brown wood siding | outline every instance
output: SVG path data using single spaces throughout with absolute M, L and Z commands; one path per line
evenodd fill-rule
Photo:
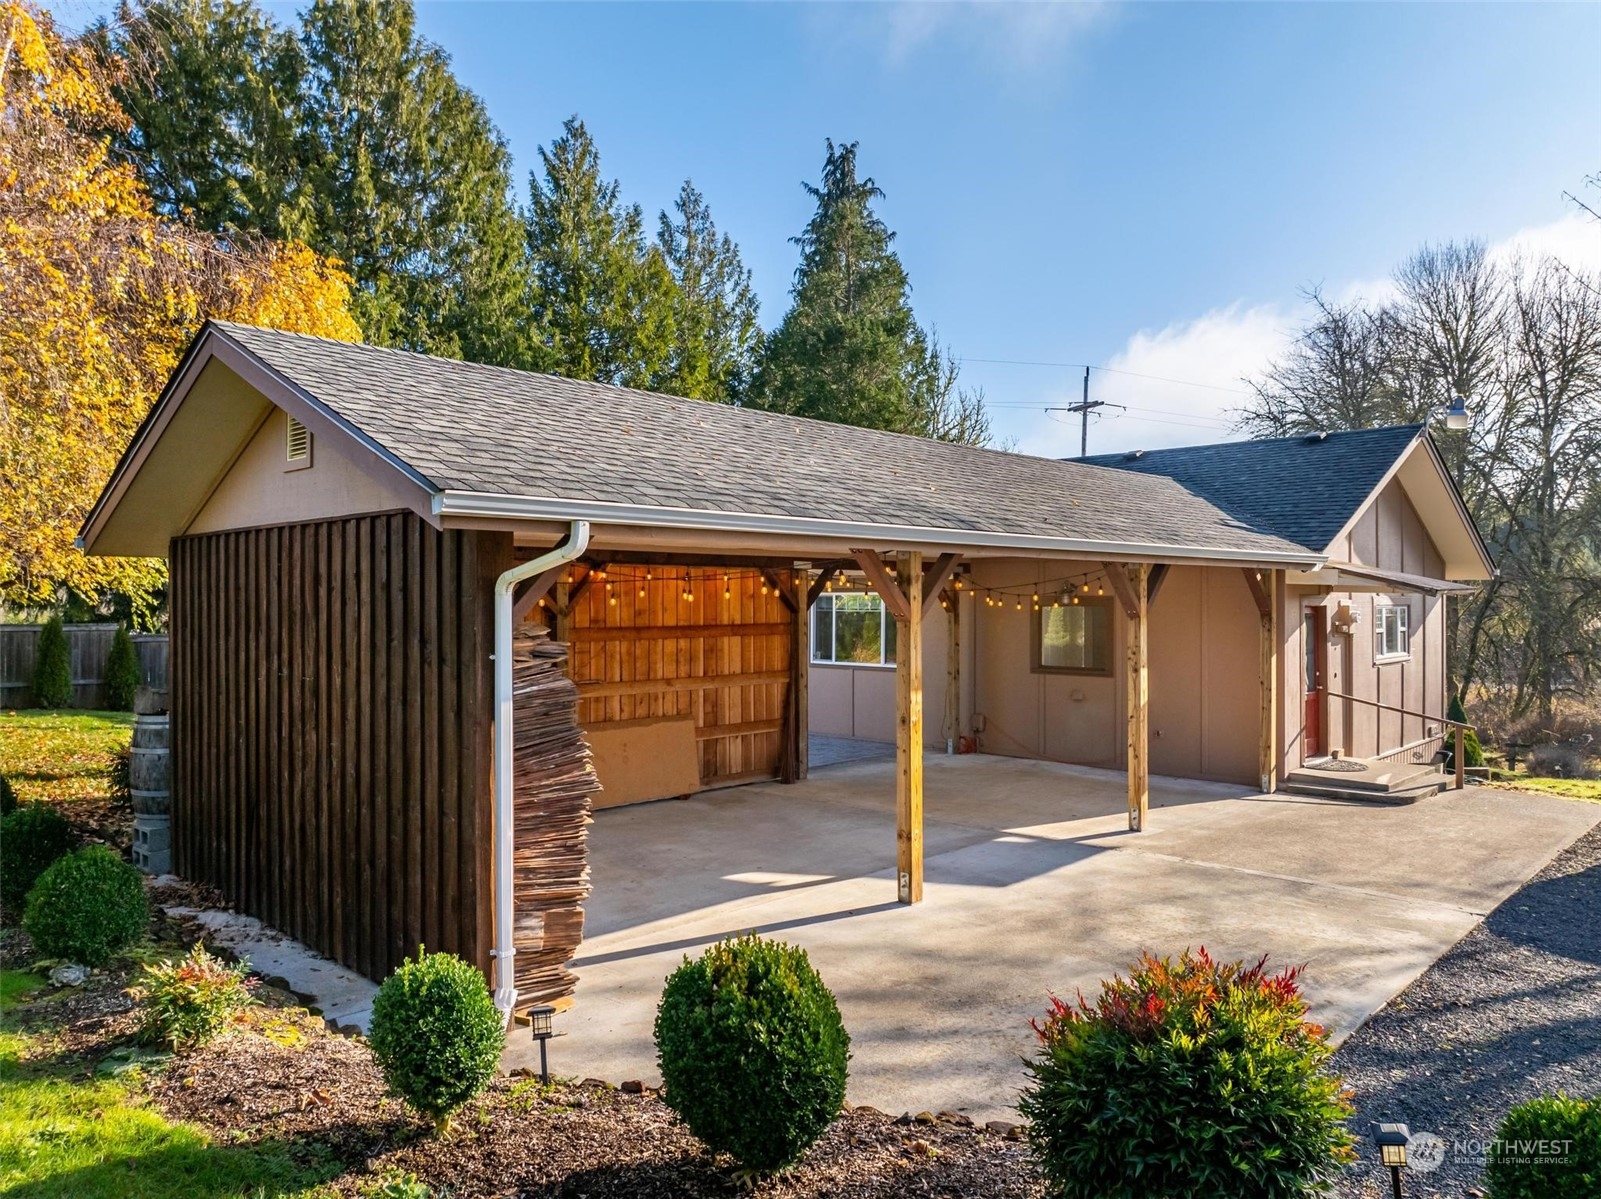
M 586 730 L 619 721 L 693 715 L 702 786 L 779 776 L 786 742 L 784 728 L 795 620 L 777 591 L 751 567 L 713 568 L 620 564 L 607 568 L 607 579 L 591 578 L 570 606 L 570 675 L 580 688 L 579 721 Z M 584 582 L 585 567 L 574 568 L 574 586 Z M 774 573 L 788 585 L 788 571 Z
M 488 971 L 493 896 L 490 882 L 493 578 L 512 561 L 508 535 L 434 528 L 409 512 L 179 537 L 171 546 L 170 583 L 174 867 L 183 877 L 212 884 L 241 909 L 369 977 L 380 979 L 420 945 L 457 953 Z

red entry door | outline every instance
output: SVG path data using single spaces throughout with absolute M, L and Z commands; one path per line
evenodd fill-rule
M 1304 757 L 1320 756 L 1324 751 L 1322 721 L 1327 640 L 1325 622 L 1325 610 L 1321 607 L 1310 607 L 1305 611 L 1304 644 L 1304 695 Z

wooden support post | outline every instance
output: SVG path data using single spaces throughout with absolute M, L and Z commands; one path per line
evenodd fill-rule
M 897 553 L 897 580 L 889 584 L 901 591 L 903 616 L 897 612 L 896 674 L 897 690 L 897 789 L 896 795 L 898 899 L 905 904 L 921 902 L 923 877 L 923 769 L 922 604 L 921 600 L 922 552 L 914 550 Z
M 809 759 L 809 676 L 810 654 L 810 607 L 807 602 L 810 587 L 809 570 L 797 569 L 793 576 L 793 591 L 796 598 L 793 640 L 796 663 L 796 673 L 792 682 L 794 743 L 795 758 L 793 772 L 796 782 L 807 778 Z
M 1457 725 L 1454 730 L 1454 778 L 1455 788 L 1460 790 L 1465 788 L 1465 731 L 1463 726 Z
M 1272 794 L 1277 784 L 1277 715 L 1279 630 L 1278 605 L 1280 572 L 1243 567 L 1242 573 L 1259 613 L 1259 787 L 1263 794 Z
M 1149 793 L 1148 721 L 1149 713 L 1148 632 L 1148 596 L 1150 565 L 1143 563 L 1111 568 L 1121 572 L 1127 587 L 1114 587 L 1120 594 L 1127 593 L 1129 600 L 1126 656 L 1127 676 L 1127 774 L 1129 827 L 1131 831 L 1144 831 L 1148 821 Z

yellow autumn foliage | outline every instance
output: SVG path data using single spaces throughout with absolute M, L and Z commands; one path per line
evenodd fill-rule
M 90 558 L 73 547 L 77 530 L 124 449 L 203 320 L 213 317 L 357 341 L 360 332 L 348 311 L 350 279 L 333 263 L 301 245 L 213 237 L 159 217 L 134 170 L 111 157 L 108 132 L 127 123 L 108 86 L 116 66 L 57 33 L 48 14 L 20 0 L 0 0 L 0 372 L 0 600 L 13 605 L 53 605 L 67 588 L 94 603 L 112 590 L 128 594 L 136 611 L 151 612 L 166 578 L 161 560 Z

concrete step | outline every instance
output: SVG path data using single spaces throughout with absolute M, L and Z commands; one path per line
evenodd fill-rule
M 1351 802 L 1401 806 L 1434 796 L 1444 790 L 1446 783 L 1445 777 L 1437 775 L 1434 780 L 1409 787 L 1390 790 L 1356 787 L 1350 788 L 1333 785 L 1286 781 L 1279 789 L 1287 793 Z
M 1341 768 L 1333 769 L 1311 765 L 1292 770 L 1285 778 L 1286 785 L 1381 793 L 1390 793 L 1409 790 L 1425 785 L 1428 781 L 1443 779 L 1439 767 L 1433 763 L 1392 763 L 1378 760 L 1341 759 Z

